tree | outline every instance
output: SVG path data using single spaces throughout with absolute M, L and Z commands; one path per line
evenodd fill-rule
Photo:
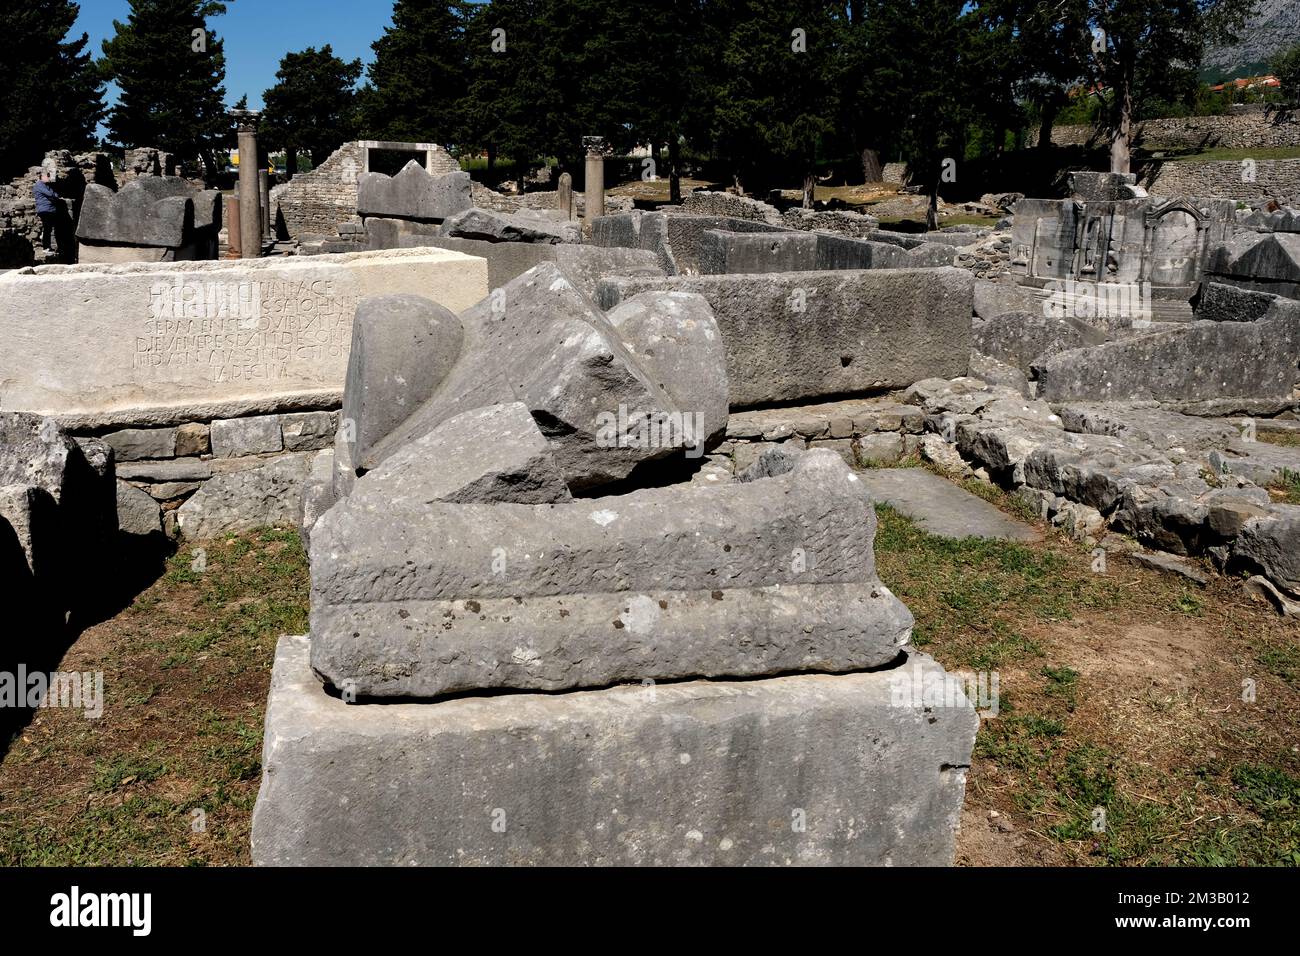
M 1285 101 L 1293 106 L 1300 107 L 1300 43 L 1278 54 L 1274 59 L 1272 65 L 1272 71 L 1279 79 L 1282 95 Z
M 1231 44 L 1238 39 L 1237 33 L 1253 9 L 1255 0 L 1064 0 L 1064 18 L 1075 26 L 1078 39 L 1075 50 L 1094 91 L 1105 95 L 1107 128 L 1110 132 L 1110 171 L 1118 173 L 1130 172 L 1134 120 L 1141 102 L 1146 99 L 1186 98 L 1194 92 L 1197 73 L 1205 47 L 1210 43 Z
M 31 0 L 6 6 L 4 29 L 0 33 L 0 88 L 5 91 L 0 100 L 0 177 L 6 180 L 39 161 L 46 150 L 54 148 L 87 149 L 94 145 L 96 125 L 103 115 L 103 81 L 85 49 L 89 39 L 84 32 L 79 39 L 66 39 L 77 18 L 80 5 L 69 0 Z
M 450 144 L 458 139 L 462 126 L 460 111 L 467 88 L 467 64 L 464 31 L 468 19 L 467 4 L 459 0 L 395 0 L 391 26 L 371 45 L 376 57 L 368 70 L 368 85 L 361 95 L 361 125 L 371 137 L 404 141 L 423 141 Z
M 964 12 L 965 0 L 870 0 L 866 19 L 868 51 L 872 65 L 869 74 L 869 87 L 876 91 L 882 136 L 906 161 L 913 176 L 922 183 L 929 198 L 926 226 L 936 229 L 939 183 L 959 174 L 959 162 L 964 158 L 965 132 L 974 112 L 974 77 L 969 75 L 971 35 L 978 25 L 974 13 Z
M 263 121 L 268 144 L 285 149 L 289 176 L 295 172 L 298 151 L 309 153 L 313 167 L 319 166 L 327 156 L 355 134 L 355 86 L 361 75 L 363 65 L 359 59 L 347 63 L 334 55 L 331 44 L 320 49 L 310 47 L 300 52 L 290 52 L 281 60 L 276 85 L 264 92 L 265 111 Z
M 230 124 L 224 104 L 225 61 L 222 42 L 208 27 L 207 18 L 225 13 L 225 4 L 211 0 L 131 0 L 127 22 L 114 21 L 115 35 L 103 42 L 102 70 L 120 89 L 119 101 L 109 112 L 107 123 L 112 140 L 125 147 L 156 146 L 185 158 L 200 157 L 210 176 L 215 170 L 215 152 L 228 137 Z
M 821 0 L 726 0 L 718 4 L 727 19 L 719 34 L 726 35 L 716 57 L 722 69 L 719 84 L 714 91 L 713 134 L 720 153 L 734 165 L 737 182 L 752 176 L 766 182 L 774 175 L 797 173 L 803 180 L 803 206 L 812 207 L 818 146 L 833 132 L 841 61 L 836 44 L 841 35 L 834 15 L 839 5 Z

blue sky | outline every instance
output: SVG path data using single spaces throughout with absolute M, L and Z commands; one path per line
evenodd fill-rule
M 251 108 L 261 108 L 263 91 L 274 84 L 279 61 L 286 52 L 331 44 L 336 54 L 346 60 L 360 58 L 368 64 L 373 56 L 369 45 L 391 24 L 392 0 L 227 0 L 227 14 L 210 19 L 209 26 L 225 41 L 227 104 L 232 104 L 246 93 Z M 126 20 L 130 10 L 128 0 L 79 0 L 82 6 L 73 34 L 89 33 L 89 49 L 96 58 L 102 54 L 102 41 L 114 33 L 113 20 Z M 108 100 L 115 98 L 115 88 L 109 87 Z

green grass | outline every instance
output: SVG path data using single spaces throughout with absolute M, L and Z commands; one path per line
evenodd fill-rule
M 1193 163 L 1232 161 L 1239 161 L 1245 159 L 1253 159 L 1257 161 L 1295 159 L 1300 159 L 1300 147 L 1235 148 L 1219 147 L 1211 147 L 1195 153 L 1177 154 L 1171 150 L 1165 151 L 1164 160 Z

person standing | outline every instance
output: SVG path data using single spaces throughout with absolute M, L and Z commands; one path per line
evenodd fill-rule
M 45 251 L 52 251 L 51 242 L 54 233 L 59 207 L 59 198 L 52 184 L 49 171 L 43 169 L 34 187 L 35 208 L 42 225 L 41 245 Z

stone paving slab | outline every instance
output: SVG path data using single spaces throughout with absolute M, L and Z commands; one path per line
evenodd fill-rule
M 989 502 L 922 468 L 901 468 L 897 469 L 870 469 L 859 473 L 873 498 L 891 505 L 903 514 L 914 520 L 921 529 L 933 535 L 955 539 L 971 536 L 1004 540 L 1039 541 L 1043 536 L 1031 526 L 1009 517 Z

